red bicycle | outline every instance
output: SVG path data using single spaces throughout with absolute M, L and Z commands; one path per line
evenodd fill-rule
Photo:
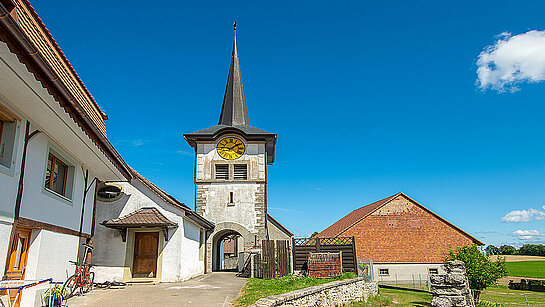
M 84 263 L 80 263 L 73 261 L 68 261 L 76 265 L 75 273 L 66 280 L 63 285 L 62 291 L 66 298 L 72 297 L 79 288 L 80 295 L 81 294 L 89 292 L 92 288 L 94 280 L 94 272 L 90 271 L 92 264 L 85 264 L 86 256 L 84 258 Z M 92 246 L 85 244 L 82 245 L 86 248 L 85 255 L 87 255 L 87 251 L 93 248 Z

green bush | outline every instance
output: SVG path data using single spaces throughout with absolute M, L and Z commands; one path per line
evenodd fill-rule
M 474 290 L 475 295 L 475 299 L 477 302 L 481 291 L 487 287 L 496 283 L 498 279 L 499 279 L 507 274 L 507 272 L 504 259 L 500 258 L 495 262 L 490 261 L 489 257 L 486 256 L 480 252 L 476 245 L 467 245 L 453 251 L 449 251 L 445 261 L 456 260 L 464 261 L 470 286 L 470 288 Z

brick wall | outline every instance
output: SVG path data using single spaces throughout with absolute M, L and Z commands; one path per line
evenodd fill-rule
M 446 252 L 450 249 L 473 243 L 473 240 L 461 231 L 455 228 L 403 195 L 400 195 L 393 200 L 359 222 L 344 232 L 339 236 L 354 236 L 356 243 L 356 252 L 358 257 L 372 258 L 375 263 L 442 263 Z
M 337 277 L 342 275 L 342 268 L 341 257 L 340 253 L 310 253 L 308 261 L 308 276 L 318 278 L 332 278 Z

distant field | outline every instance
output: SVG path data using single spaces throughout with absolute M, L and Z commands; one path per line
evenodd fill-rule
M 490 256 L 491 260 L 496 261 L 498 257 L 505 257 L 506 262 L 511 262 L 530 261 L 545 261 L 545 257 L 541 256 L 536 256 L 516 255 L 494 255 Z
M 537 278 L 545 278 L 545 261 L 520 261 L 518 262 L 506 262 L 506 267 L 508 271 L 508 275 L 511 276 L 532 277 Z

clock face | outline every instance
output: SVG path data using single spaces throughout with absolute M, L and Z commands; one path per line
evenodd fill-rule
M 239 158 L 243 155 L 245 151 L 245 147 L 244 143 L 240 139 L 233 137 L 227 137 L 220 141 L 217 145 L 217 151 L 220 156 L 225 159 L 230 160 L 234 160 Z

